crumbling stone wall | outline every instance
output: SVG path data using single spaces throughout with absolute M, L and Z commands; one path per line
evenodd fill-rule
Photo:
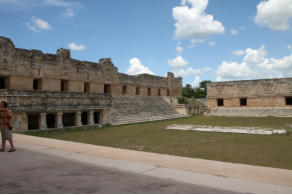
M 292 97 L 292 78 L 282 78 L 280 79 L 269 79 L 251 80 L 239 81 L 219 82 L 215 82 L 209 83 L 207 88 L 208 92 L 208 107 L 210 110 L 209 115 L 228 115 L 261 116 L 292 116 L 292 105 L 287 103 L 288 99 Z M 220 101 L 224 103 L 221 105 L 217 102 Z

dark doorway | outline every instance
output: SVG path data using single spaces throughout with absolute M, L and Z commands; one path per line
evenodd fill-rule
M 104 93 L 107 94 L 111 93 L 111 85 L 107 84 L 105 84 L 104 87 Z
M 170 92 L 171 91 L 167 90 L 167 96 L 170 96 Z
M 240 106 L 247 106 L 247 99 L 245 98 L 241 98 L 240 101 Z
M 136 91 L 135 94 L 138 95 L 140 94 L 140 88 L 138 87 L 136 87 Z
M 127 94 L 127 86 L 123 86 L 122 93 L 123 94 Z
M 148 88 L 148 96 L 151 96 L 151 88 Z
M 0 77 L 0 89 L 6 89 L 7 88 L 6 83 L 6 78 L 4 77 Z
M 292 97 L 286 97 L 286 105 L 292 105 Z
M 33 82 L 33 89 L 36 90 L 41 90 L 41 79 L 34 79 Z
M 161 89 L 158 89 L 158 96 L 161 96 Z
M 75 113 L 64 113 L 62 117 L 63 125 L 65 127 L 67 127 L 74 126 L 75 118 Z
M 47 128 L 56 128 L 56 124 L 55 126 L 56 122 L 56 115 L 52 113 L 53 114 L 47 114 L 46 116 L 46 120 Z
M 86 82 L 84 84 L 84 91 L 85 93 L 89 93 L 89 84 L 90 83 Z
M 68 81 L 66 80 L 61 80 L 61 91 L 68 91 Z
M 224 106 L 224 100 L 222 99 L 217 99 L 217 105 L 220 106 Z
M 81 119 L 82 125 L 88 125 L 88 113 L 86 112 L 82 112 L 81 115 Z
M 100 122 L 100 112 L 94 112 L 94 122 L 95 124 L 99 124 Z
M 39 129 L 39 121 L 40 117 L 39 114 L 29 114 L 27 115 L 28 125 L 28 130 L 34 130 Z

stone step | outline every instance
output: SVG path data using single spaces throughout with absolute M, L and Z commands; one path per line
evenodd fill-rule
M 137 115 L 133 116 L 129 115 L 128 116 L 126 115 L 124 116 L 119 116 L 115 119 L 122 119 L 129 118 L 133 119 L 138 118 L 136 119 L 141 119 L 146 118 L 144 119 L 153 118 L 163 118 L 167 117 L 165 118 L 172 117 L 183 117 L 186 115 L 162 115 L 152 116 L 154 115 L 150 116 L 141 116 Z
M 184 116 L 171 116 L 167 117 L 157 117 L 139 118 L 140 117 L 134 118 L 122 118 L 114 119 L 113 122 L 119 122 L 130 121 L 128 122 L 133 121 L 143 121 L 148 120 L 146 121 L 157 120 L 161 120 L 175 118 L 186 117 Z
M 160 117 L 154 118 L 156 117 L 154 117 L 146 119 L 139 119 L 141 120 L 131 118 L 116 120 L 113 121 L 112 125 L 120 125 L 127 124 L 138 123 L 154 121 L 165 120 L 177 118 L 189 117 L 188 116 L 182 115 L 180 116 L 176 116 Z

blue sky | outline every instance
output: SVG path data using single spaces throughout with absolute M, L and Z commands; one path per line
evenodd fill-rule
M 9 37 L 18 48 L 33 49 L 38 49 L 46 53 L 55 53 L 59 47 L 70 48 L 72 58 L 83 60 L 98 62 L 99 58 L 110 57 L 115 65 L 119 72 L 131 74 L 148 73 L 163 76 L 170 71 L 183 78 L 184 85 L 188 83 L 196 87 L 201 80 L 210 80 L 214 81 L 271 78 L 292 77 L 292 0 L 219 0 L 90 0 L 0 0 L 0 36 Z

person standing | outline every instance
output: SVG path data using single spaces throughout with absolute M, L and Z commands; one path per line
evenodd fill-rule
M 14 146 L 13 142 L 12 128 L 11 124 L 12 120 L 12 115 L 10 111 L 8 109 L 8 103 L 4 101 L 3 100 L 0 104 L 0 125 L 2 141 L 2 147 L 0 151 L 1 152 L 5 151 L 6 140 L 8 140 L 11 146 L 9 151 L 7 152 L 15 152 L 16 150 Z

